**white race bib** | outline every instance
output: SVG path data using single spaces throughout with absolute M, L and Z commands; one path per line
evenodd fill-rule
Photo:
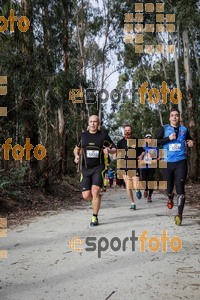
M 170 144 L 169 147 L 169 151 L 181 151 L 181 144 L 179 143 L 177 144 Z
M 99 150 L 86 150 L 86 154 L 87 158 L 98 158 L 99 156 Z

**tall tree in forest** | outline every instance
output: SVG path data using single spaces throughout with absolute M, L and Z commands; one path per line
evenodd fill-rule
M 197 160 L 198 156 L 197 139 L 197 127 L 195 115 L 195 101 L 193 98 L 193 88 L 191 72 L 189 56 L 189 44 L 188 31 L 189 30 L 185 29 L 183 30 L 183 34 L 184 56 L 185 80 L 186 86 L 187 111 L 188 117 L 188 127 L 192 136 L 194 140 L 194 144 L 192 154 L 191 152 L 189 157 L 190 169 L 190 175 L 191 179 L 197 179 L 198 175 L 198 167 Z
M 21 14 L 22 16 L 26 15 L 30 22 L 30 26 L 28 32 L 19 32 L 20 43 L 19 45 L 21 54 L 23 58 L 21 66 L 21 71 L 23 75 L 23 84 L 21 84 L 20 94 L 19 97 L 22 104 L 20 109 L 23 113 L 23 135 L 24 139 L 29 138 L 32 145 L 35 147 L 39 144 L 38 134 L 38 130 L 37 113 L 35 104 L 32 93 L 35 79 L 34 60 L 33 52 L 34 50 L 34 42 L 33 27 L 32 23 L 33 19 L 33 5 L 32 1 L 28 0 L 21 0 Z M 31 154 L 29 178 L 30 183 L 33 184 L 38 176 L 38 161 L 34 155 L 32 150 Z M 32 83 L 32 87 L 30 90 L 30 83 Z
M 194 30 L 196 20 L 199 20 L 199 14 L 196 1 L 192 0 L 190 3 L 187 1 L 180 1 L 183 3 L 177 5 L 178 15 L 178 19 L 180 23 L 180 29 L 182 33 L 184 56 L 183 55 L 184 63 L 185 80 L 186 90 L 186 105 L 188 121 L 188 127 L 192 136 L 194 140 L 194 145 L 192 151 L 193 152 L 189 151 L 189 165 L 190 171 L 189 169 L 190 178 L 197 181 L 198 175 L 198 163 L 197 165 L 198 157 L 198 147 L 197 124 L 197 117 L 196 113 L 197 103 L 196 99 L 192 96 L 194 95 L 193 85 L 192 72 L 190 58 L 191 49 L 194 45 L 190 43 L 189 35 L 189 31 Z

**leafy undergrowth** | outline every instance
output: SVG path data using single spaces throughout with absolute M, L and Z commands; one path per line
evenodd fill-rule
M 8 186 L 8 182 L 4 181 L 5 184 L 2 184 L 0 188 L 0 217 L 7 218 L 8 222 L 8 226 L 18 225 L 34 217 L 43 215 L 48 214 L 53 211 L 54 213 L 59 210 L 64 209 L 69 209 L 73 206 L 77 205 L 81 205 L 81 189 L 80 184 L 77 180 L 67 177 L 63 181 L 59 181 L 53 184 L 46 189 L 39 187 L 32 188 L 18 183 L 12 184 L 12 188 Z
M 200 184 L 196 183 L 197 184 L 192 183 L 188 183 L 186 186 L 185 193 L 186 191 L 186 204 L 190 205 L 199 209 L 200 209 Z

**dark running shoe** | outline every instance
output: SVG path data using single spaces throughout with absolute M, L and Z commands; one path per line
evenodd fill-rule
M 150 196 L 147 198 L 147 202 L 151 203 L 152 201 L 151 197 Z
M 136 210 L 136 204 L 135 203 L 131 203 L 131 205 L 130 209 L 132 210 Z
M 136 193 L 137 198 L 140 199 L 141 199 L 142 195 L 140 190 L 137 190 Z
M 147 198 L 148 194 L 148 191 L 144 191 L 144 195 L 143 193 L 144 198 Z
M 96 216 L 92 216 L 90 224 L 90 226 L 95 226 L 99 225 L 98 218 Z

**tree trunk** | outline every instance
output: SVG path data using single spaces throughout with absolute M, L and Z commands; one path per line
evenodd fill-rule
M 24 85 L 19 96 L 21 97 L 23 103 L 21 109 L 23 110 L 24 120 L 24 127 L 23 129 L 24 141 L 26 141 L 26 138 L 30 138 L 30 143 L 35 147 L 38 143 L 39 139 L 38 132 L 38 123 L 36 110 L 34 101 L 31 97 L 29 88 Z M 24 58 L 22 68 L 24 75 L 30 80 L 34 80 L 34 71 L 31 66 L 33 65 L 33 42 L 34 38 L 32 25 L 30 25 L 29 30 L 24 34 L 22 34 L 21 52 Z M 28 176 L 30 184 L 34 184 L 38 177 L 38 161 L 33 155 L 33 151 L 31 150 L 30 164 L 30 168 Z M 21 14 L 26 15 L 29 19 L 31 24 L 33 17 L 33 10 L 32 1 L 28 0 L 22 0 L 21 3 Z
M 86 22 L 85 18 L 84 5 L 83 0 L 81 2 L 81 16 L 79 19 L 79 14 L 77 10 L 76 25 L 77 35 L 78 39 L 80 54 L 80 74 L 82 78 L 84 77 L 86 81 L 86 67 L 84 51 L 84 46 L 86 26 L 85 22 Z M 83 103 L 85 103 L 87 112 L 87 116 L 89 119 L 90 113 L 90 109 L 88 104 L 86 100 L 85 102 L 85 91 L 84 87 L 80 85 L 79 87 L 83 92 Z M 82 108 L 81 110 L 81 118 L 82 122 L 84 119 L 84 115 L 83 110 Z M 81 104 L 82 107 L 83 108 L 83 104 Z
M 200 70 L 199 59 L 196 45 L 194 39 L 193 41 L 193 48 L 196 62 L 198 75 L 198 83 L 200 86 Z
M 187 106 L 188 124 L 188 128 L 192 137 L 194 140 L 194 145 L 193 149 L 189 152 L 189 177 L 193 180 L 197 180 L 198 176 L 198 165 L 197 160 L 198 162 L 197 133 L 195 115 L 195 105 L 193 97 L 193 93 L 192 82 L 190 66 L 189 53 L 189 44 L 188 31 L 189 30 L 185 29 L 182 34 L 183 39 L 184 51 L 184 66 L 185 72 L 186 92 Z
M 179 69 L 178 65 L 179 53 L 179 42 L 178 45 L 178 49 L 175 48 L 174 59 L 175 57 L 175 70 L 176 80 L 176 84 L 178 89 L 181 90 L 180 85 Z M 182 102 L 181 100 L 178 104 L 178 108 L 180 112 L 180 124 L 183 125 L 183 119 L 182 112 L 183 114 L 182 106 Z M 172 33 L 172 41 L 175 46 L 175 44 L 174 37 Z M 178 36 L 179 34 L 179 25 L 178 27 Z M 177 54 L 178 51 L 178 56 Z
M 65 125 L 63 106 L 63 100 L 60 101 L 62 102 L 58 110 L 58 146 L 59 151 L 58 155 L 59 159 L 59 167 L 58 176 L 62 176 L 62 174 L 66 173 L 67 164 L 66 157 L 66 151 L 65 146 L 67 142 L 67 133 L 65 130 L 64 123 Z M 64 17 L 63 24 L 63 30 L 64 34 L 63 41 L 64 63 L 64 69 L 65 73 L 68 73 L 69 65 L 69 35 L 68 20 L 68 16 L 70 3 L 64 0 L 62 0 L 62 4 Z
M 104 81 L 105 76 L 106 52 L 107 43 L 108 43 L 109 30 L 111 22 L 110 15 L 110 11 L 109 13 L 110 7 L 110 1 L 108 0 L 103 0 L 103 6 L 105 14 L 105 39 L 102 53 L 103 57 L 102 69 L 101 84 L 101 88 L 100 90 L 102 91 L 104 87 L 105 79 Z M 98 97 L 99 112 L 98 114 L 100 123 L 99 124 L 99 128 L 101 124 L 102 114 L 102 108 L 101 97 Z
M 64 116 L 63 107 L 59 107 L 58 110 L 58 132 L 59 138 L 58 136 L 59 146 L 59 167 L 60 165 L 59 174 L 62 176 L 65 172 L 65 163 L 66 159 L 65 144 L 65 131 L 64 124 L 65 124 L 64 120 Z
M 157 108 L 159 114 L 160 122 L 161 126 L 163 126 L 163 120 L 160 108 L 159 104 L 158 103 Z M 152 87 L 153 89 L 152 84 L 149 77 L 147 72 L 143 64 L 142 65 L 143 69 L 147 77 L 147 79 L 152 90 Z

